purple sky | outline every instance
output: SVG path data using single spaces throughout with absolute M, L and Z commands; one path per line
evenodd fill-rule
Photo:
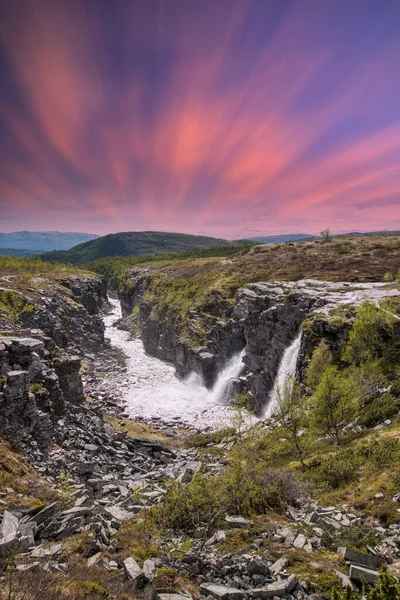
M 89 231 L 97 234 L 130 230 L 168 230 L 235 238 L 269 233 L 303 231 L 314 233 L 328 226 L 334 231 L 355 230 L 400 229 L 400 0 L 11 0 L 0 5 L 0 231 L 33 230 Z

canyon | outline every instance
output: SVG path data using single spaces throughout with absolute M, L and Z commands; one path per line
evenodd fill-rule
M 242 441 L 235 431 L 239 411 L 232 406 L 239 395 L 246 399 L 245 429 L 256 427 L 267 436 L 278 426 L 274 414 L 275 389 L 291 376 L 303 384 L 311 354 L 322 339 L 328 340 L 333 356 L 347 340 L 357 309 L 367 300 L 374 303 L 400 296 L 398 289 L 379 282 L 330 282 L 308 279 L 295 282 L 277 281 L 250 283 L 237 289 L 233 302 L 212 289 L 202 309 L 192 310 L 189 326 L 202 322 L 203 344 L 187 335 L 188 324 L 173 316 L 164 303 L 149 302 L 149 269 L 136 266 L 118 290 L 118 297 L 108 297 L 104 278 L 88 274 L 72 274 L 19 281 L 18 275 L 4 275 L 1 282 L 3 292 L 12 291 L 33 306 L 10 324 L 2 317 L 0 340 L 0 430 L 5 456 L 19 455 L 24 466 L 19 485 L 6 484 L 0 491 L 0 510 L 3 514 L 0 536 L 0 555 L 18 552 L 18 569 L 38 569 L 44 561 L 62 571 L 66 569 L 65 549 L 70 538 L 89 534 L 84 556 L 89 568 L 101 568 L 111 576 L 117 575 L 129 594 L 148 583 L 154 598 L 173 593 L 179 600 L 177 591 L 151 585 L 157 569 L 172 569 L 197 582 L 195 595 L 218 598 L 273 597 L 323 599 L 311 586 L 286 569 L 289 563 L 281 549 L 299 549 L 311 555 L 329 547 L 326 536 L 341 535 L 349 527 L 371 527 L 377 537 L 370 552 L 353 556 L 348 548 L 351 580 L 345 573 L 345 562 L 338 562 L 339 579 L 354 586 L 364 576 L 375 582 L 379 565 L 400 559 L 400 526 L 379 527 L 366 516 L 342 507 L 324 507 L 305 495 L 287 502 L 284 519 L 252 534 L 252 519 L 226 514 L 225 528 L 208 526 L 187 538 L 172 532 L 163 534 L 166 550 L 145 561 L 127 550 L 120 536 L 149 509 L 163 504 L 171 484 L 188 485 L 202 469 L 215 478 L 220 476 L 229 462 L 228 452 Z M 240 528 L 246 532 L 248 544 L 237 553 L 221 552 L 218 547 Z M 271 543 L 278 555 L 260 556 L 262 546 Z M 204 448 L 190 441 L 204 435 Z M 187 598 L 188 590 L 179 588 L 180 598 Z M 190 541 L 190 550 L 180 551 L 185 541 Z M 206 437 L 220 431 L 220 438 Z

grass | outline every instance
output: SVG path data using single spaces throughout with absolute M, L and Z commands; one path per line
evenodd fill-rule
M 33 276 L 62 276 L 79 273 L 77 269 L 69 265 L 56 263 L 48 263 L 38 259 L 32 260 L 25 257 L 19 258 L 8 256 L 0 256 L 0 275 L 17 275 L 25 278 L 29 278 Z
M 33 467 L 24 459 L 20 453 L 15 450 L 10 442 L 0 437 L 0 491 L 6 491 L 7 487 L 14 491 L 9 492 L 2 498 L 5 503 L 7 508 L 26 507 L 35 508 L 52 501 L 57 497 L 57 493 L 49 487 L 47 483 L 41 478 Z
M 150 439 L 155 439 L 166 443 L 172 441 L 161 432 L 146 424 L 122 417 L 116 417 L 106 414 L 104 416 L 104 420 L 111 424 L 117 433 L 125 433 L 132 437 L 140 437 Z
M 367 237 L 348 238 L 347 240 L 335 238 L 329 243 L 323 244 L 318 240 L 285 244 L 271 244 L 242 249 L 229 257 L 187 258 L 177 257 L 157 263 L 141 262 L 139 257 L 135 257 L 135 265 L 146 267 L 142 279 L 145 291 L 141 302 L 151 307 L 150 318 L 154 320 L 172 319 L 180 324 L 181 338 L 192 344 L 203 344 L 206 330 L 226 316 L 220 312 L 234 303 L 237 289 L 250 283 L 262 281 L 295 281 L 306 278 L 330 281 L 383 281 L 387 272 L 397 273 L 400 262 L 400 237 Z M 122 293 L 128 296 L 133 286 L 127 263 L 119 270 L 116 284 Z

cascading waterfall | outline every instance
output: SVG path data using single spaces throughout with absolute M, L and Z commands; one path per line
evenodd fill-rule
M 125 377 L 117 383 L 126 406 L 126 412 L 131 417 L 158 418 L 164 421 L 180 420 L 200 428 L 211 427 L 218 428 L 230 425 L 232 420 L 232 412 L 228 406 L 234 401 L 229 389 L 231 381 L 239 376 L 243 368 L 244 350 L 230 358 L 219 374 L 212 390 L 208 390 L 204 385 L 201 377 L 197 373 L 192 373 L 183 379 L 177 379 L 174 367 L 146 354 L 140 339 L 131 339 L 128 333 L 113 327 L 113 322 L 122 315 L 118 300 L 111 300 L 114 310 L 104 318 L 106 326 L 106 336 L 110 338 L 112 344 L 125 352 L 127 371 Z
M 265 409 L 264 418 L 269 418 L 273 412 L 274 407 L 277 399 L 278 390 L 282 391 L 284 389 L 285 383 L 288 379 L 293 379 L 296 372 L 297 361 L 301 344 L 301 330 L 300 332 L 293 341 L 286 349 L 282 357 L 272 391 L 270 394 L 268 403 Z
M 245 352 L 244 348 L 242 352 L 238 353 L 231 358 L 220 373 L 210 393 L 210 400 L 216 404 L 218 403 L 229 404 L 232 399 L 232 395 L 230 393 L 230 383 L 240 375 L 243 369 L 243 359 Z

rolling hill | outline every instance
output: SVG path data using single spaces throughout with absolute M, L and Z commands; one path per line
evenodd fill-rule
M 32 250 L 42 252 L 56 250 L 67 250 L 79 244 L 98 237 L 96 234 L 69 232 L 47 231 L 40 232 L 20 231 L 11 233 L 0 233 L 0 248 L 5 248 L 8 250 Z
M 40 257 L 45 261 L 69 263 L 75 265 L 83 264 L 107 257 L 152 254 L 171 252 L 179 252 L 216 247 L 240 245 L 246 246 L 252 243 L 246 240 L 232 241 L 210 237 L 190 235 L 187 234 L 145 231 L 146 232 L 125 232 L 107 235 L 78 245 L 67 251 L 55 251 L 44 254 Z

